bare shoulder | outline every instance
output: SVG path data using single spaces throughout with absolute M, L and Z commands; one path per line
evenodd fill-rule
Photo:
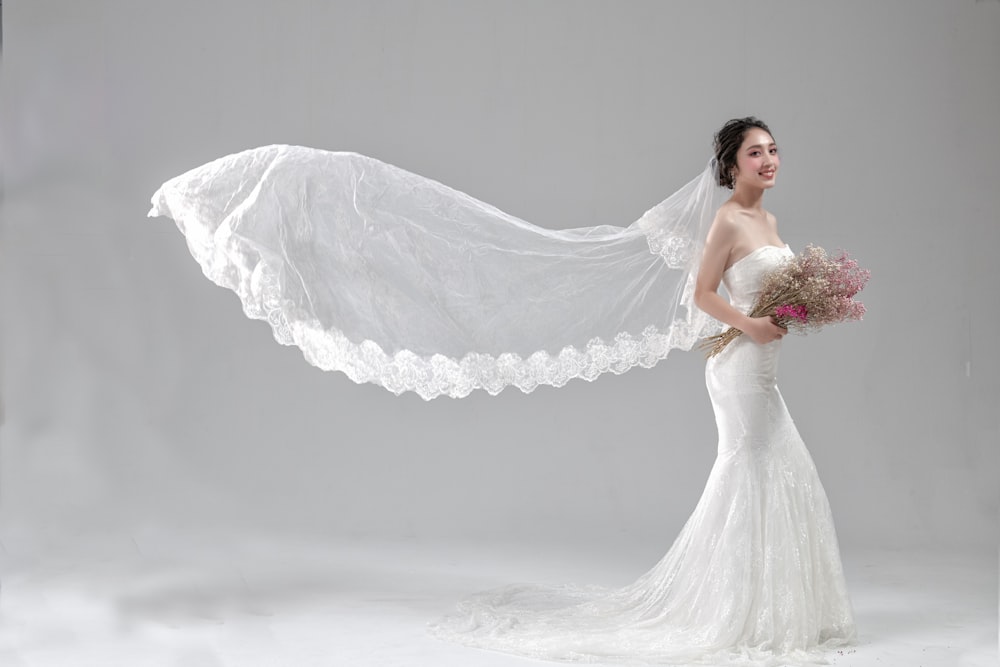
M 740 237 L 741 231 L 738 212 L 732 207 L 724 204 L 717 212 L 707 235 L 699 275 L 699 283 L 706 289 L 716 289 L 721 279 L 723 271 L 729 264 L 732 251 Z
M 739 232 L 741 213 L 739 208 L 734 206 L 727 202 L 718 209 L 710 229 L 710 235 L 717 238 L 724 238 L 731 239 Z

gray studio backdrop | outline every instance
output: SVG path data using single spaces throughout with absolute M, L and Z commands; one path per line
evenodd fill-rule
M 646 542 L 664 551 L 697 501 L 715 454 L 716 434 L 698 353 L 678 353 L 655 368 L 537 391 L 426 402 L 310 368 L 296 349 L 277 346 L 264 323 L 244 319 L 236 296 L 205 281 L 170 220 L 145 218 L 151 193 L 167 178 L 222 155 L 262 144 L 285 143 L 362 152 L 438 180 L 544 227 L 629 223 L 703 169 L 715 129 L 732 116 L 755 114 L 769 122 L 783 151 L 782 170 L 766 201 L 793 249 L 810 242 L 849 250 L 872 271 L 865 322 L 785 342 L 781 388 L 821 472 L 845 547 L 925 545 L 994 548 L 997 522 L 998 356 L 996 176 L 1000 151 L 1000 1 L 761 2 L 432 1 L 428 2 L 13 0 L 3 6 L 4 149 L 2 523 L 5 549 L 83 548 L 108 535 L 236 532 L 265 536 L 366 536 L 576 542 Z

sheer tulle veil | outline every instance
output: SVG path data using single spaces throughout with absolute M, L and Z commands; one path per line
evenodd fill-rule
M 225 156 L 166 181 L 153 195 L 150 216 L 168 216 L 176 222 L 207 278 L 237 293 L 247 316 L 269 322 L 279 343 L 299 346 L 308 362 L 322 369 L 340 371 L 356 382 L 374 382 L 397 394 L 411 390 L 427 400 L 442 395 L 462 397 L 479 388 L 495 395 L 509 385 L 528 392 L 543 384 L 559 386 L 574 378 L 593 380 L 605 372 L 620 373 L 637 366 L 651 367 L 674 349 L 687 349 L 720 325 L 693 306 L 693 286 L 704 240 L 721 198 L 712 159 L 702 173 L 627 226 L 602 225 L 556 230 L 531 224 L 443 184 L 364 155 L 274 144 Z

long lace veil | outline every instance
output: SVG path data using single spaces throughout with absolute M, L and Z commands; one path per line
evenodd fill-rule
M 693 305 L 693 288 L 704 240 L 720 199 L 713 161 L 694 179 L 626 227 L 607 225 L 556 230 L 535 226 L 435 181 L 363 155 L 278 144 L 245 151 L 212 161 L 167 181 L 153 194 L 150 215 L 173 218 L 207 278 L 238 293 L 247 316 L 268 321 L 278 342 L 301 348 L 308 362 L 323 369 L 340 371 L 356 382 L 374 382 L 395 393 L 414 391 L 426 400 L 442 395 L 461 398 L 479 387 L 494 395 L 511 384 L 528 393 L 541 384 L 559 386 L 576 377 L 591 380 L 606 372 L 621 373 L 636 366 L 651 367 L 675 348 L 688 349 L 700 338 L 719 329 L 719 324 Z

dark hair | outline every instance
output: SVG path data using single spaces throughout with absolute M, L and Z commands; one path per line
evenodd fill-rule
M 744 140 L 747 131 L 755 127 L 763 130 L 771 134 L 770 130 L 764 122 L 752 116 L 728 120 L 724 125 L 714 136 L 714 150 L 717 163 L 716 176 L 719 185 L 730 189 L 734 189 L 733 171 L 737 163 L 737 153 Z

